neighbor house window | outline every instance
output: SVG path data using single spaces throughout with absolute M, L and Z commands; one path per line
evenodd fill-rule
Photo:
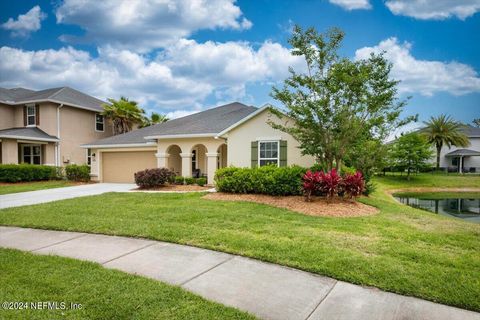
M 96 131 L 100 131 L 103 132 L 104 130 L 104 116 L 100 114 L 96 114 L 95 117 L 95 127 Z
M 21 154 L 23 163 L 32 164 L 41 164 L 41 145 L 22 145 Z
M 259 152 L 258 161 L 259 166 L 263 166 L 272 164 L 279 165 L 279 142 L 277 141 L 259 141 L 259 145 L 258 148 Z
M 28 126 L 32 126 L 36 125 L 36 109 L 35 105 L 27 105 L 26 110 L 27 127 Z

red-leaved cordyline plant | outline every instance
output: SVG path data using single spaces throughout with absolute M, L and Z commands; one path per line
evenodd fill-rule
M 354 174 L 346 174 L 343 179 L 343 187 L 346 194 L 351 198 L 357 197 L 359 196 L 364 192 L 365 188 L 365 182 L 363 178 L 363 176 L 360 171 L 358 171 Z
M 332 169 L 331 171 L 327 173 L 321 172 L 320 175 L 320 182 L 319 189 L 327 195 L 327 197 L 332 198 L 337 194 L 340 188 L 342 181 L 342 180 L 341 176 L 337 173 L 336 169 Z
M 303 184 L 303 189 L 306 201 L 311 201 L 311 196 L 317 189 L 319 185 L 320 181 L 320 173 L 318 172 L 311 172 L 309 169 L 302 178 Z

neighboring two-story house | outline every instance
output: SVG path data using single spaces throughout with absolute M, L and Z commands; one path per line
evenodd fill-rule
M 21 88 L 6 89 L 0 87 L 0 164 L 14 164 L 23 163 L 62 166 L 68 164 L 84 164 L 90 162 L 89 151 L 79 146 L 86 143 L 111 136 L 112 132 L 111 124 L 99 113 L 103 111 L 102 106 L 105 102 L 68 87 L 61 87 L 37 91 Z
M 467 125 L 460 130 L 469 138 L 469 147 L 464 148 L 453 146 L 452 147 L 444 146 L 443 147 L 440 153 L 440 167 L 451 172 L 476 173 L 480 173 L 480 129 L 469 125 Z

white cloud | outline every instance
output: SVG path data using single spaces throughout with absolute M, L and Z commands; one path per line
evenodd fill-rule
M 411 51 L 412 46 L 409 42 L 399 43 L 397 39 L 393 37 L 380 42 L 377 46 L 371 47 L 366 47 L 356 50 L 355 59 L 364 59 L 369 57 L 370 53 L 379 53 L 385 51 L 385 57 L 393 63 L 392 74 L 394 78 L 402 81 L 399 88 L 401 92 L 418 92 L 423 95 L 430 96 L 438 92 L 448 92 L 454 95 L 461 95 L 473 92 L 480 92 L 480 78 L 478 74 L 471 66 L 454 61 L 448 62 L 425 60 L 419 60 L 412 56 Z
M 369 0 L 329 0 L 330 3 L 340 6 L 345 9 L 347 10 L 366 9 L 370 9 L 371 7 Z
M 208 29 L 234 29 L 239 30 L 251 28 L 252 23 L 244 17 L 240 9 L 233 0 L 144 0 L 140 1 L 120 0 L 65 0 L 56 10 L 57 23 L 61 23 L 78 25 L 86 31 L 85 37 L 76 40 L 92 41 L 100 45 L 108 45 L 133 51 L 145 52 L 155 48 L 165 47 L 173 41 L 190 35 L 197 30 Z M 65 35 L 61 38 L 66 41 L 76 41 L 75 37 Z
M 408 16 L 420 19 L 434 19 L 438 20 L 450 18 L 455 16 L 462 20 L 463 20 L 473 15 L 480 10 L 480 0 L 388 0 L 385 4 L 394 14 Z
M 196 110 L 195 109 L 193 110 L 178 110 L 170 112 L 169 112 L 165 115 L 170 119 L 172 119 L 184 117 L 197 112 L 201 111 L 200 109 Z
M 1 26 L 3 29 L 10 30 L 13 36 L 19 36 L 23 37 L 27 36 L 32 32 L 38 31 L 41 27 L 41 21 L 46 18 L 46 14 L 42 12 L 40 6 L 36 5 L 25 14 L 19 15 L 17 19 L 10 18 L 4 23 Z
M 248 82 L 276 80 L 288 76 L 288 66 L 293 66 L 299 68 L 303 66 L 303 59 L 296 56 L 292 56 L 289 50 L 277 43 L 266 41 L 256 51 L 248 42 L 235 42 L 217 43 L 210 41 L 200 44 L 193 40 L 183 39 L 167 49 L 157 60 L 162 61 L 178 74 L 190 77 L 219 86 L 226 86 L 230 87 L 240 85 Z
M 182 40 L 157 56 L 152 58 L 127 50 L 121 50 L 108 46 L 99 49 L 97 57 L 93 57 L 87 52 L 69 47 L 53 50 L 28 51 L 9 47 L 0 47 L 0 87 L 21 86 L 36 89 L 67 85 L 100 98 L 126 96 L 139 102 L 150 111 L 155 107 L 173 110 L 190 110 L 200 108 L 207 97 L 212 96 L 223 101 L 241 100 L 246 97 L 245 86 L 250 83 L 258 84 L 282 80 L 287 74 L 289 65 L 301 67 L 301 58 L 291 56 L 289 50 L 276 43 L 265 42 L 257 50 L 247 43 L 241 42 L 216 43 L 212 42 L 198 43 L 192 40 Z

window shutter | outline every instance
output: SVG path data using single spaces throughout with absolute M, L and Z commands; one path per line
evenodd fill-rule
M 280 143 L 280 167 L 286 167 L 287 165 L 287 141 L 283 140 L 281 140 Z
M 251 168 L 256 168 L 258 165 L 258 142 L 256 141 L 252 141 L 251 144 Z
M 40 122 L 40 116 L 39 109 L 40 109 L 38 104 L 36 105 L 35 106 L 35 117 L 36 125 L 39 126 Z
M 23 109 L 23 115 L 24 117 L 23 116 L 24 122 L 24 126 L 27 126 L 27 106 L 25 105 Z

